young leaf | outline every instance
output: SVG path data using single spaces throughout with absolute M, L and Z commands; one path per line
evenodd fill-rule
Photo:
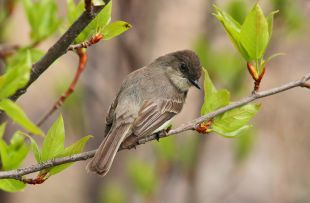
M 110 22 L 111 18 L 112 5 L 112 1 L 110 1 L 96 17 L 83 31 L 83 32 L 79 34 L 77 38 L 75 39 L 75 43 L 80 43 L 88 39 L 92 36 L 99 32 Z M 80 5 L 78 4 L 77 6 L 79 10 L 80 9 Z M 72 19 L 73 14 L 70 14 Z
M 41 41 L 52 35 L 59 27 L 61 23 L 60 19 L 57 15 L 57 5 L 55 1 L 51 0 L 45 0 L 37 1 L 33 2 L 32 0 L 23 0 L 23 3 L 26 15 L 27 15 L 28 21 L 31 27 L 31 31 L 30 35 L 32 40 L 33 40 L 33 44 Z
M 7 192 L 15 192 L 20 191 L 25 188 L 26 184 L 20 181 L 13 179 L 0 179 L 0 189 L 1 189 Z
M 224 27 L 224 28 L 230 39 L 233 43 L 234 45 L 241 54 L 247 61 L 249 58 L 248 54 L 240 44 L 240 39 L 241 25 L 228 14 L 216 6 L 214 4 L 215 11 L 216 11 L 213 15 L 221 22 Z
M 247 104 L 247 105 L 231 110 L 219 116 L 214 119 L 211 127 L 213 131 L 214 131 L 226 137 L 233 137 L 239 134 L 250 127 L 251 126 L 247 125 L 249 121 L 258 111 L 261 105 L 257 104 Z
M 25 151 L 26 146 L 23 142 L 23 140 L 19 137 L 15 135 L 13 137 L 11 140 L 11 145 L 7 145 L 3 139 L 2 138 L 5 128 L 5 124 L 1 124 L 3 125 L 0 125 L 0 155 L 1 165 L 0 170 L 8 170 L 13 169 L 19 166 L 28 152 L 27 150 Z M 0 179 L 0 189 L 5 191 L 8 192 L 14 192 L 22 190 L 25 186 L 25 184 L 17 180 L 11 179 Z
M 30 132 L 37 135 L 42 135 L 43 137 L 44 133 L 41 130 L 41 129 L 36 126 L 27 116 L 19 106 L 15 103 L 8 99 L 4 99 L 0 101 L 0 109 L 6 112 L 7 114 L 12 120 L 20 125 Z
M 258 3 L 256 3 L 251 11 L 246 18 L 241 28 L 240 35 L 240 42 L 248 54 L 250 58 L 248 59 L 253 60 L 257 60 L 261 58 L 262 58 L 269 41 L 269 37 L 268 24 L 263 12 Z
M 132 27 L 129 23 L 122 21 L 118 21 L 111 23 L 104 27 L 101 33 L 102 33 L 104 37 L 103 38 L 104 40 L 108 40 L 113 38 L 121 34 L 126 31 Z
M 4 169 L 6 170 L 15 169 L 19 167 L 27 155 L 29 151 L 29 146 L 25 144 L 25 138 L 21 133 L 17 131 L 15 133 L 10 141 L 10 144 L 7 149 L 9 162 L 4 165 Z
M 43 142 L 42 149 L 42 153 L 41 162 L 46 161 L 56 157 L 64 150 L 64 146 L 65 132 L 63 119 L 61 115 L 60 115 L 49 130 L 48 133 Z
M 9 159 L 8 150 L 8 146 L 5 141 L 1 138 L 0 141 L 0 153 L 1 167 L 0 169 L 3 170 L 4 170 L 6 165 L 8 164 L 10 160 Z
M 273 23 L 274 15 L 279 12 L 278 10 L 276 11 L 274 11 L 270 13 L 267 17 L 268 28 L 269 38 L 268 40 L 269 42 L 272 36 L 273 28 Z
M 228 130 L 224 128 L 220 127 L 219 127 L 216 125 L 212 125 L 212 131 L 217 133 L 224 137 L 229 138 L 235 137 L 238 136 L 248 130 L 252 128 L 252 126 L 250 125 L 245 125 L 235 130 L 231 131 Z
M 17 53 L 13 58 L 9 58 L 8 63 L 7 70 L 5 74 L 1 76 L 0 77 L 0 99 L 6 98 L 17 92 L 15 91 L 25 86 L 29 79 L 30 75 L 31 66 L 32 64 L 30 52 L 25 50 L 22 50 Z
M 11 140 L 9 146 L 1 137 L 0 140 L 0 154 L 1 166 L 1 170 L 9 170 L 14 169 L 20 166 L 20 165 L 28 153 L 29 151 L 29 146 L 25 144 L 24 140 L 24 136 L 17 131 L 13 136 Z M 0 127 L 3 128 L 3 125 Z
M 29 138 L 31 145 L 31 149 L 37 162 L 37 163 L 41 163 L 42 162 L 41 157 L 42 156 L 39 148 L 35 140 L 30 136 L 26 134 L 24 134 L 25 136 Z
M 31 142 L 31 149 L 37 162 L 40 163 L 42 161 L 41 157 L 41 153 L 38 146 L 36 142 L 33 138 L 30 137 L 31 139 L 30 138 Z
M 0 160 L 1 162 L 0 166 L 0 170 L 3 170 L 3 166 L 7 164 L 9 162 L 8 153 L 8 147 L 6 143 L 3 139 L 3 135 L 5 131 L 6 125 L 5 123 L 4 123 L 0 125 Z
M 230 97 L 230 93 L 226 90 L 216 90 L 216 89 L 209 76 L 207 70 L 204 69 L 205 74 L 204 81 L 204 90 L 205 96 L 204 103 L 201 110 L 201 114 L 204 115 L 219 108 L 228 104 L 229 104 Z
M 82 138 L 73 144 L 68 147 L 62 152 L 57 156 L 58 158 L 62 157 L 69 156 L 82 152 L 86 143 L 87 143 L 91 137 L 93 136 L 89 135 Z M 69 164 L 65 164 L 54 167 L 49 170 L 49 176 L 54 175 L 62 171 L 70 166 L 74 164 L 75 163 L 67 163 Z

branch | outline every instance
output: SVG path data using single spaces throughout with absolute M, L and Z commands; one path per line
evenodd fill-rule
M 33 64 L 29 82 L 26 86 L 20 89 L 13 95 L 9 98 L 15 101 L 16 100 L 27 91 L 27 89 L 32 83 L 38 79 L 43 72 L 55 61 L 60 57 L 67 52 L 68 47 L 72 44 L 75 39 L 84 29 L 99 13 L 109 2 L 111 0 L 104 0 L 105 4 L 102 6 L 93 6 L 92 12 L 84 11 L 81 15 L 71 26 L 61 37 L 48 51 L 37 63 Z
M 79 62 L 77 70 L 71 83 L 69 87 L 63 95 L 59 97 L 52 107 L 40 120 L 37 124 L 37 126 L 41 126 L 55 111 L 61 107 L 66 100 L 74 91 L 81 74 L 84 70 L 86 66 L 87 60 L 87 56 L 86 51 L 85 51 L 81 48 L 77 48 L 77 52 L 76 52 L 79 57 Z
M 150 135 L 144 138 L 135 139 L 136 143 L 135 145 L 124 147 L 120 147 L 119 151 L 125 149 L 130 149 L 150 141 L 157 140 L 160 138 L 166 137 L 186 131 L 191 130 L 196 130 L 197 126 L 204 121 L 208 121 L 213 118 L 228 111 L 238 107 L 242 106 L 259 99 L 283 92 L 296 87 L 302 87 L 309 88 L 308 84 L 306 81 L 310 80 L 310 73 L 299 80 L 291 82 L 275 88 L 271 89 L 265 91 L 257 92 L 245 98 L 226 106 L 219 109 L 206 115 L 200 117 L 180 126 L 177 128 L 168 132 L 169 133 L 162 132 Z M 67 163 L 75 162 L 89 159 L 93 157 L 96 151 L 95 149 L 91 151 L 85 152 L 71 156 L 60 158 L 53 159 L 46 162 L 28 167 L 14 170 L 0 172 L 0 179 L 13 179 L 22 180 L 22 176 L 36 172 L 59 165 Z
M 79 57 L 79 64 L 73 80 L 70 85 L 66 92 L 57 100 L 49 111 L 41 118 L 37 124 L 37 126 L 41 126 L 54 112 L 62 106 L 65 101 L 74 91 L 80 76 L 86 67 L 87 58 L 88 58 L 86 51 L 83 50 L 97 43 L 103 38 L 103 34 L 96 34 L 89 39 L 83 42 L 78 44 L 70 45 L 67 50 L 68 51 L 76 51 L 76 52 Z

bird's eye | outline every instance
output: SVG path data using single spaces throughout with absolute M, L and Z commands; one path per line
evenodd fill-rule
M 181 71 L 184 72 L 188 69 L 187 65 L 185 63 L 181 63 L 180 68 Z

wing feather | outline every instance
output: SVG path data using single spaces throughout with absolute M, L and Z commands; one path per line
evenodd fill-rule
M 133 132 L 135 136 L 142 137 L 146 136 L 150 134 L 160 127 L 166 122 L 168 121 L 174 116 L 181 111 L 183 104 L 183 100 L 179 99 L 157 99 L 155 100 L 145 101 L 140 110 L 138 114 L 138 116 L 135 120 L 133 126 Z

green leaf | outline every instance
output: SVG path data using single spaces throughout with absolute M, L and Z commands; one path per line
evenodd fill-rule
M 249 129 L 251 126 L 247 125 L 250 120 L 258 111 L 261 105 L 257 104 L 248 104 L 241 107 L 233 109 L 219 116 L 214 119 L 212 124 L 211 129 L 216 132 L 223 136 L 228 137 L 232 137 L 236 136 L 245 130 Z
M 279 12 L 278 10 L 276 11 L 274 11 L 270 13 L 267 17 L 268 28 L 269 38 L 268 40 L 269 42 L 272 36 L 273 28 L 273 23 L 274 15 Z
M 16 132 L 15 132 L 11 140 L 10 139 L 10 144 L 7 149 L 9 162 L 4 165 L 4 169 L 6 170 L 15 169 L 19 167 L 24 159 L 25 159 L 29 151 L 29 146 L 25 144 L 25 137 L 18 131 Z
M 60 115 L 49 130 L 48 133 L 43 142 L 42 149 L 42 154 L 41 161 L 43 162 L 54 158 L 58 156 L 64 150 L 64 146 L 65 132 L 63 119 L 61 115 Z
M 222 23 L 225 29 L 231 40 L 238 49 L 239 45 L 239 38 L 241 29 L 241 25 L 235 20 L 227 13 L 223 11 L 218 7 L 214 5 L 213 5 L 215 12 L 213 15 Z
M 1 166 L 1 170 L 9 170 L 18 168 L 27 155 L 29 151 L 29 147 L 25 142 L 24 136 L 18 131 L 16 131 L 11 140 L 9 146 L 1 137 L 0 140 L 0 154 Z M 3 129 L 4 124 L 0 127 Z
M 209 76 L 207 70 L 204 69 L 205 74 L 204 81 L 204 92 L 205 94 L 204 103 L 201 109 L 201 114 L 204 115 L 217 109 L 228 104 L 229 104 L 230 97 L 230 93 L 226 90 L 216 90 L 216 89 Z
M 22 50 L 18 52 L 17 52 L 15 56 L 11 58 L 9 58 L 8 63 L 7 69 L 5 74 L 0 76 L 0 99 L 6 98 L 17 92 L 15 91 L 25 86 L 28 81 L 30 76 L 30 72 L 32 64 L 30 52 L 26 50 Z
M 223 126 L 219 127 L 217 126 L 219 125 L 212 125 L 212 131 L 213 131 L 219 134 L 224 137 L 228 138 L 232 138 L 238 136 L 248 130 L 252 128 L 252 126 L 250 125 L 245 125 L 235 130 L 231 131 L 226 131 L 228 130 L 222 127 Z
M 81 32 L 75 40 L 75 43 L 80 43 L 84 41 L 89 39 L 92 36 L 99 32 L 110 22 L 111 18 L 112 5 L 112 1 L 110 1 L 89 25 L 84 29 L 82 33 Z M 81 5 L 79 4 L 75 7 L 77 7 L 77 9 L 81 9 Z M 72 15 L 78 15 L 76 14 L 70 14 L 71 21 L 73 19 Z M 71 7 L 73 7 L 72 4 L 71 2 Z
M 5 141 L 1 138 L 0 141 L 0 150 L 1 166 L 1 170 L 4 170 L 6 165 L 8 164 L 10 160 L 9 159 L 8 150 L 8 146 Z
M 118 21 L 111 23 L 104 27 L 101 33 L 103 34 L 103 38 L 104 40 L 108 40 L 113 38 L 121 34 L 126 31 L 132 27 L 129 23 L 122 21 Z
M 60 153 L 57 157 L 58 158 L 67 156 L 71 156 L 78 153 L 82 152 L 86 143 L 87 143 L 91 137 L 93 136 L 89 135 L 82 138 L 76 142 L 65 149 L 64 150 L 64 151 Z M 62 171 L 70 166 L 74 164 L 75 163 L 69 163 L 61 165 L 51 168 L 49 171 L 49 176 L 54 175 Z
M 35 140 L 30 136 L 26 134 L 23 134 L 29 138 L 31 145 L 31 149 L 37 162 L 37 163 L 41 163 L 42 162 L 41 157 L 42 156 L 39 148 Z
M 40 42 L 55 33 L 58 29 L 61 23 L 60 19 L 57 15 L 57 5 L 55 1 L 53 0 L 43 0 L 37 1 L 27 0 L 23 0 L 23 4 L 26 15 L 31 28 L 31 32 L 30 35 L 33 42 L 34 43 Z
M 263 13 L 263 12 L 258 3 L 256 3 L 251 11 L 246 18 L 241 28 L 240 35 L 240 42 L 242 46 L 246 51 L 248 53 L 250 61 L 251 60 L 256 60 L 261 59 L 264 54 L 265 51 L 269 41 L 268 23 Z
M 152 166 L 151 166 L 147 163 L 137 159 L 131 159 L 128 166 L 129 177 L 135 187 L 135 188 L 139 193 L 145 197 L 147 197 L 154 193 L 156 186 L 156 177 L 155 172 Z
M 8 147 L 6 143 L 3 139 L 3 135 L 5 131 L 6 125 L 5 123 L 4 123 L 0 125 L 0 160 L 1 162 L 0 167 L 1 165 L 0 170 L 3 170 L 4 167 L 3 166 L 7 164 L 9 162 L 8 155 Z
M 20 181 L 13 179 L 0 179 L 0 189 L 1 189 L 7 192 L 15 192 L 20 191 L 25 188 L 26 184 Z
M 219 8 L 217 6 L 213 5 L 215 10 L 215 13 L 213 14 L 222 24 L 231 41 L 232 41 L 234 45 L 241 54 L 247 61 L 249 58 L 248 54 L 240 44 L 240 40 L 241 26 L 237 21 L 233 19 L 230 15 L 223 11 Z
M 41 130 L 41 129 L 36 126 L 27 116 L 19 106 L 15 103 L 8 99 L 4 99 L 0 101 L 0 109 L 6 112 L 7 114 L 12 120 L 20 125 L 30 132 L 37 135 L 42 135 L 43 137 L 44 133 Z

